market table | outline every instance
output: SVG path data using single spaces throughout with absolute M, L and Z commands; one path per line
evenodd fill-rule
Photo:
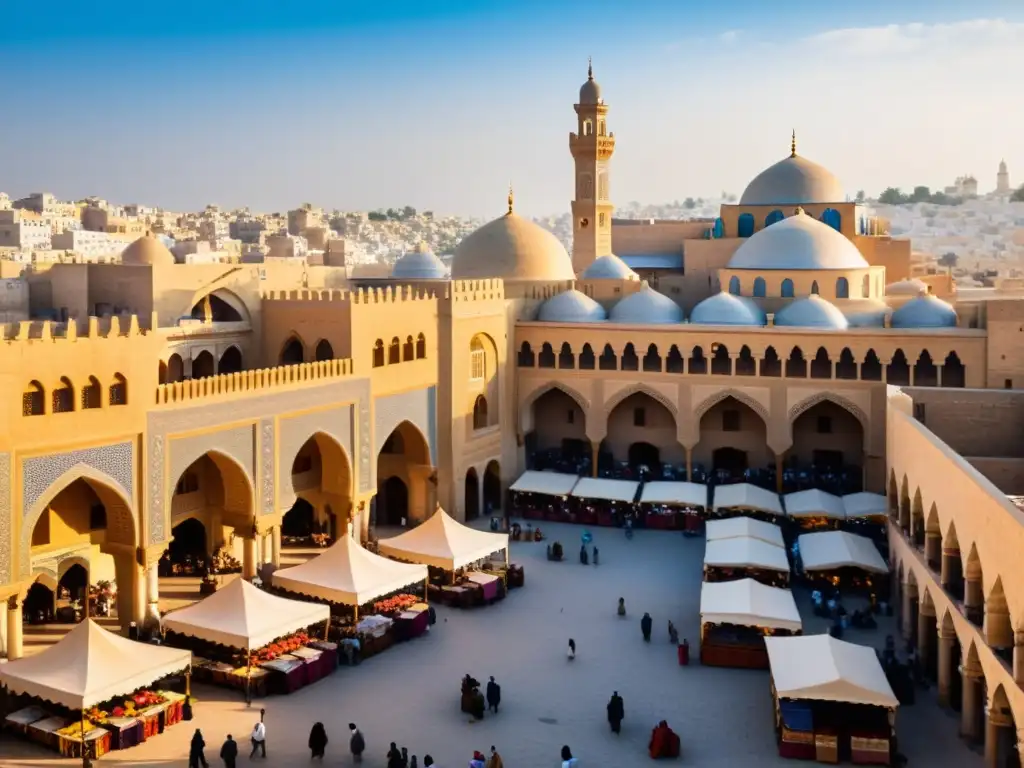
M 265 697 L 268 692 L 268 681 L 272 673 L 259 667 L 252 667 L 248 669 L 244 666 L 234 670 L 230 679 L 229 684 L 233 687 L 244 691 L 246 687 L 246 678 L 249 677 L 249 688 L 251 696 Z
M 483 602 L 489 602 L 495 600 L 499 597 L 498 590 L 500 579 L 496 576 L 477 571 L 466 573 L 467 580 L 481 589 Z
M 144 727 L 143 723 L 136 717 L 111 717 L 99 725 L 110 733 L 110 750 L 119 750 L 133 747 L 143 742 L 145 738 Z
M 59 750 L 59 738 L 56 732 L 69 725 L 69 719 L 64 717 L 50 717 L 30 724 L 27 729 L 27 735 L 30 740 L 40 745 L 56 751 Z
M 338 644 L 330 641 L 322 640 L 316 641 L 311 641 L 308 645 L 310 648 L 314 648 L 323 652 L 323 662 L 324 666 L 329 672 L 334 670 L 340 664 Z
M 5 719 L 5 725 L 13 731 L 22 735 L 26 735 L 28 727 L 32 724 L 50 717 L 49 713 L 45 710 L 38 706 L 29 706 L 9 714 Z
M 155 692 L 166 699 L 165 703 L 162 705 L 164 709 L 163 718 L 161 725 L 161 732 L 166 728 L 178 723 L 182 721 L 184 716 L 184 706 L 186 699 L 186 695 L 174 692 L 162 690 Z
M 407 610 L 397 615 L 395 619 L 395 626 L 399 641 L 408 640 L 423 635 L 427 630 L 429 615 L 428 611 L 423 610 L 419 611 Z
M 268 690 L 272 693 L 291 693 L 303 687 L 307 682 L 307 677 L 305 660 L 286 654 L 275 659 L 262 663 L 261 667 L 265 670 L 269 670 L 271 674 L 268 678 Z
M 86 752 L 90 759 L 97 759 L 110 751 L 111 735 L 105 728 L 95 727 L 86 732 L 84 739 Z M 65 757 L 82 758 L 82 737 L 80 733 L 69 735 L 58 733 L 58 743 L 60 754 Z
M 301 647 L 291 652 L 291 655 L 304 660 L 306 666 L 307 684 L 311 684 L 330 674 L 334 667 L 325 667 L 325 659 L 322 651 L 308 647 Z
M 148 739 L 162 732 L 163 731 L 161 720 L 165 708 L 165 704 L 157 704 L 137 712 L 137 717 L 142 721 L 144 728 L 144 739 Z

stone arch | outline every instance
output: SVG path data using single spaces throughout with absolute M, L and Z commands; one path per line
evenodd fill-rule
M 643 384 L 633 384 L 617 392 L 607 399 L 604 404 L 604 416 L 606 421 L 613 410 L 623 401 L 634 394 L 643 394 L 649 396 L 667 409 L 678 423 L 678 408 L 669 398 L 657 391 Z
M 430 443 L 417 425 L 407 420 L 402 420 L 386 435 L 376 435 L 379 442 L 375 460 L 376 466 L 377 498 L 375 502 L 377 523 L 398 524 L 404 519 L 407 523 L 414 519 L 425 519 L 429 513 L 428 486 L 428 475 L 432 475 Z
M 75 565 L 79 565 L 85 569 L 87 573 L 91 573 L 91 564 L 88 558 L 78 555 L 72 555 L 59 561 L 57 568 L 57 576 L 58 582 L 69 569 Z
M 798 417 L 811 408 L 823 402 L 830 402 L 850 412 L 860 422 L 864 436 L 864 449 L 867 453 L 869 442 L 869 420 L 862 409 L 847 399 L 834 393 L 823 392 L 809 396 L 792 407 L 789 412 L 788 419 L 790 430 Z
M 561 382 L 548 381 L 540 385 L 526 396 L 520 409 L 520 430 L 525 434 L 533 430 L 532 415 L 532 409 L 535 402 L 546 393 L 556 388 L 575 401 L 583 413 L 588 426 L 590 426 L 590 403 L 583 395 L 573 388 Z
M 278 364 L 283 366 L 298 364 L 305 361 L 307 345 L 298 333 L 293 331 L 281 346 L 278 358 Z
M 281 460 L 285 463 L 289 478 L 293 477 L 296 460 L 300 457 L 311 443 L 316 447 L 320 460 L 319 470 L 320 474 L 320 483 L 319 492 L 325 495 L 335 496 L 350 500 L 354 491 L 353 468 L 351 458 L 342 442 L 336 437 L 325 431 L 316 431 L 300 444 L 292 456 L 282 456 Z M 289 506 L 294 503 L 296 497 L 301 497 L 303 493 L 292 488 L 282 488 L 280 492 L 284 497 L 281 501 L 281 506 Z
M 705 399 L 695 408 L 693 421 L 698 424 L 703 416 L 712 408 L 719 403 L 731 397 L 747 406 L 764 420 L 767 429 L 769 422 L 769 412 L 761 403 L 749 395 L 739 390 L 729 388 L 716 393 Z
M 31 574 L 32 578 L 32 583 L 38 583 L 50 590 L 52 592 L 56 593 L 59 585 L 59 579 L 55 573 L 49 569 L 37 569 Z
M 228 453 L 217 449 L 209 449 L 198 453 L 187 461 L 174 461 L 174 468 L 181 467 L 177 474 L 169 478 L 169 486 L 172 498 L 181 478 L 199 461 L 204 458 L 209 458 L 217 470 L 223 489 L 223 510 L 227 517 L 225 524 L 234 527 L 243 527 L 254 519 L 256 493 L 254 484 L 248 470 L 241 461 Z
M 212 320 L 216 322 L 251 322 L 249 310 L 242 299 L 232 291 L 222 288 L 207 292 L 196 292 L 192 298 L 190 315 L 202 319 L 205 315 L 205 299 L 210 298 Z

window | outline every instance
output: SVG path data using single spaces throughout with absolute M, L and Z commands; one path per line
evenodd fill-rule
M 52 401 L 51 404 L 53 413 L 64 413 L 73 411 L 75 402 L 73 386 L 67 378 L 62 378 L 59 383 L 59 386 L 54 389 L 51 394 Z
M 1007 389 L 1013 389 L 1013 383 L 1012 379 L 1005 379 L 1004 382 L 1004 388 Z
M 733 295 L 740 295 L 741 290 L 740 281 L 738 276 L 732 276 L 729 280 L 729 293 Z
M 817 430 L 818 434 L 832 434 L 832 420 L 830 416 L 819 416 L 817 419 Z
M 475 401 L 473 411 L 473 430 L 480 430 L 488 427 L 488 405 L 486 399 L 482 396 L 478 396 Z
M 646 426 L 646 417 L 645 410 L 642 406 L 634 409 L 633 414 L 633 422 L 635 427 L 642 427 Z
M 373 353 L 373 368 L 381 367 L 384 365 L 385 357 L 384 342 L 379 338 L 375 343 Z
M 741 430 L 740 413 L 738 410 L 725 410 L 722 414 L 722 430 L 728 432 L 737 432 Z
M 388 350 L 388 364 L 391 365 L 397 364 L 401 362 L 401 345 L 398 337 L 394 337 L 391 341 Z
M 426 359 L 426 344 L 425 337 L 422 333 L 418 335 L 416 342 L 416 359 Z
M 414 349 L 414 342 L 411 336 L 408 336 L 403 346 L 402 352 L 403 362 L 415 360 Z
M 105 507 L 101 504 L 97 504 L 90 507 L 89 518 L 89 526 L 90 530 L 102 530 L 106 528 L 107 524 L 107 517 Z
M 45 411 L 45 393 L 41 384 L 36 381 L 32 381 L 23 394 L 23 416 L 43 415 Z
M 300 474 L 311 471 L 313 467 L 313 463 L 312 456 L 308 454 L 303 454 L 296 457 L 293 463 L 292 474 Z
M 125 378 L 119 374 L 115 374 L 114 381 L 109 388 L 109 406 L 119 406 L 127 404 L 127 386 Z
M 486 376 L 486 358 L 485 351 L 482 344 L 478 339 L 474 339 L 471 343 L 470 366 L 470 379 L 476 381 L 483 380 Z
M 847 278 L 843 277 L 837 278 L 836 289 L 836 298 L 841 299 L 845 299 L 849 298 L 849 286 Z
M 571 425 L 575 423 L 575 412 L 572 408 L 567 411 L 567 424 Z
M 819 293 L 819 287 L 817 281 L 813 281 L 811 287 L 811 291 L 810 289 L 811 294 L 818 295 Z
M 794 298 L 794 285 L 792 280 L 786 277 L 781 284 L 781 296 L 784 298 Z
M 93 409 L 101 407 L 101 389 L 98 380 L 94 377 L 90 377 L 87 385 L 82 388 L 81 393 L 81 409 Z
M 915 403 L 914 406 L 914 418 L 923 424 L 925 421 L 925 403 Z

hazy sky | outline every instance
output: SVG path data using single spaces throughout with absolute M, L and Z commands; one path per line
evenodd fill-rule
M 1020 91 L 1024 60 L 1024 2 L 865 0 L 852 4 L 812 1 L 558 0 L 348 2 L 344 0 L 177 0 L 148 12 L 145 2 L 56 0 L 46 4 L 11 3 L 1 25 L 0 189 L 14 196 L 48 190 L 67 200 L 95 194 L 114 200 L 194 210 L 208 203 L 280 211 L 307 201 L 327 207 L 358 209 L 406 205 L 443 212 L 495 217 L 503 211 L 508 180 L 515 184 L 518 210 L 534 215 L 565 212 L 573 189 L 568 133 L 576 128 L 573 107 L 591 54 L 618 142 L 610 180 L 613 200 L 655 202 L 741 191 L 749 178 L 788 153 L 790 129 L 796 128 L 800 153 L 835 171 L 851 196 L 860 188 L 874 195 L 887 185 L 943 187 L 960 174 L 975 173 L 983 190 L 994 187 L 997 163 L 1005 156 L 1015 185 L 1024 182 L 1024 115 Z

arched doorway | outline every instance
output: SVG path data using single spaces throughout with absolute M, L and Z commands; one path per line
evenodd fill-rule
M 237 373 L 243 371 L 243 363 L 242 354 L 238 347 L 232 345 L 222 355 L 218 365 L 218 373 L 222 374 Z
M 376 523 L 379 525 L 400 526 L 408 515 L 408 490 L 406 484 L 398 476 L 392 476 L 386 480 L 378 487 L 377 502 L 377 518 Z
M 193 361 L 191 379 L 200 379 L 214 376 L 216 372 L 216 364 L 213 355 L 208 351 L 204 349 Z
M 430 489 L 436 482 L 431 461 L 429 446 L 423 434 L 408 421 L 402 421 L 386 438 L 378 454 L 377 467 L 378 494 L 382 496 L 377 503 L 377 524 L 401 525 L 403 521 L 424 520 L 431 511 L 428 497 Z
M 807 409 L 796 418 L 792 425 L 792 445 L 789 454 L 798 469 L 812 471 L 816 487 L 837 494 L 853 493 L 861 490 L 864 440 L 864 431 L 860 420 L 846 408 L 829 400 L 824 400 Z
M 292 335 L 287 341 L 282 348 L 279 359 L 282 366 L 298 364 L 304 362 L 304 348 L 302 342 L 296 337 Z
M 310 538 L 314 532 L 315 528 L 314 510 L 312 505 L 303 498 L 298 498 L 289 511 L 285 513 L 282 519 L 281 530 L 282 536 L 292 538 Z
M 586 431 L 586 415 L 579 403 L 562 389 L 556 387 L 549 389 L 534 400 L 529 410 L 530 420 L 524 441 L 526 448 L 526 463 L 528 468 L 543 470 L 547 469 L 572 473 L 584 472 L 591 460 L 590 446 Z
M 659 449 L 655 446 L 646 442 L 637 442 L 631 444 L 628 449 L 628 461 L 631 468 L 635 471 L 645 470 L 649 473 L 653 473 L 654 478 L 660 477 L 660 472 L 661 462 Z
M 30 587 L 22 604 L 24 620 L 30 624 L 43 624 L 52 623 L 55 619 L 57 595 L 55 589 L 49 586 L 54 583 L 42 578 L 38 578 Z
M 194 577 L 202 574 L 208 560 L 210 553 L 206 528 L 202 521 L 193 516 L 180 522 L 172 528 L 172 537 L 164 557 L 161 562 L 161 577 L 184 576 Z
M 715 470 L 718 482 L 733 482 L 742 480 L 747 469 L 774 467 L 774 455 L 767 445 L 767 429 L 763 418 L 746 403 L 732 396 L 727 396 L 707 410 L 700 418 L 699 441 L 693 451 L 694 469 Z
M 477 519 L 480 514 L 480 485 L 477 473 L 475 468 L 470 468 L 466 474 L 464 486 L 464 500 L 465 520 L 469 521 Z
M 89 576 L 87 568 L 79 563 L 74 563 L 64 571 L 58 582 L 57 595 L 57 621 L 64 623 L 74 623 L 84 618 L 86 614 L 86 602 L 89 583 Z
M 988 726 L 986 730 L 985 747 L 986 764 L 1002 767 L 1020 766 L 1020 758 L 1018 752 L 1018 739 L 1015 719 L 1003 686 L 998 684 L 991 697 L 991 704 L 988 709 Z
M 182 381 L 184 377 L 184 366 L 182 358 L 179 354 L 175 353 L 169 357 L 166 368 L 166 383 L 172 383 Z
M 296 528 L 305 532 L 292 534 L 287 533 L 282 526 L 282 535 L 304 538 L 316 535 L 326 535 L 329 541 L 335 540 L 341 532 L 347 531 L 352 514 L 352 476 L 350 463 L 347 453 L 341 444 L 331 436 L 321 431 L 306 440 L 293 458 L 291 472 L 291 496 L 285 493 L 282 500 L 286 503 L 291 501 L 296 512 Z
M 500 470 L 499 462 L 491 460 L 487 465 L 484 473 L 483 486 L 484 513 L 490 516 L 499 515 L 503 509 Z
M 605 445 L 613 461 L 628 463 L 635 471 L 643 465 L 655 477 L 661 477 L 662 462 L 685 466 L 685 453 L 678 441 L 676 423 L 673 413 L 661 402 L 645 392 L 636 392 L 625 397 L 611 409 L 607 421 Z

